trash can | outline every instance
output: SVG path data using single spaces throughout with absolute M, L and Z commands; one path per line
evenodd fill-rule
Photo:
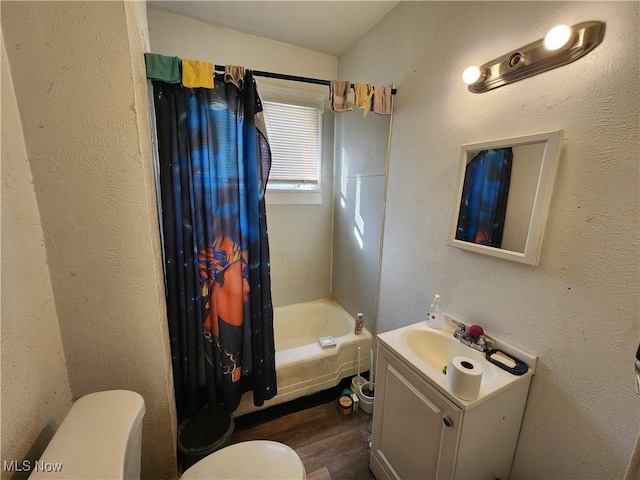
M 178 432 L 178 449 L 183 457 L 185 470 L 208 455 L 230 444 L 230 438 L 234 430 L 235 426 L 232 415 L 219 408 L 210 413 L 207 406 L 203 406 L 195 417 L 186 419 L 179 425 Z

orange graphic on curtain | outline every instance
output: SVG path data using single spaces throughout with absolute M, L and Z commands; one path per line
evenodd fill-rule
M 204 329 L 210 332 L 215 339 L 219 341 L 219 322 L 221 321 L 233 326 L 240 327 L 243 323 L 243 316 L 244 304 L 248 301 L 250 288 L 249 284 L 244 275 L 244 270 L 248 263 L 246 252 L 242 252 L 241 247 L 226 236 L 217 238 L 213 245 L 199 253 L 199 265 L 200 277 L 205 280 L 202 285 L 202 296 L 210 298 L 205 306 L 209 311 L 208 315 L 203 325 Z M 239 381 L 241 376 L 241 367 L 234 364 L 231 376 L 233 382 Z

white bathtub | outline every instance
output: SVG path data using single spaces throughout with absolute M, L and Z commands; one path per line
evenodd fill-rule
M 354 335 L 355 319 L 333 300 L 325 299 L 316 301 L 274 308 L 275 353 L 278 394 L 261 407 L 254 407 L 251 391 L 246 393 L 234 415 L 239 416 L 324 390 L 336 386 L 341 379 L 357 373 L 357 347 L 361 346 L 360 372 L 368 371 L 369 367 L 369 352 L 372 347 L 372 335 L 365 328 L 360 335 Z M 322 348 L 317 339 L 327 336 L 335 337 L 337 347 Z

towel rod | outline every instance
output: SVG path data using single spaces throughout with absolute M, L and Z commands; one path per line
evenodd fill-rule
M 256 76 L 292 81 L 315 84 L 321 85 L 330 86 L 331 82 L 328 80 L 319 79 L 315 78 L 290 75 L 276 73 L 256 70 L 252 70 L 253 74 Z M 215 65 L 215 70 L 221 73 L 225 71 L 225 66 Z M 392 88 L 391 92 L 394 96 L 398 89 Z M 351 84 L 351 88 L 354 88 L 354 84 Z

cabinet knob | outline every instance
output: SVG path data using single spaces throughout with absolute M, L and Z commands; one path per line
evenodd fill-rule
M 445 415 L 443 418 L 443 422 L 446 427 L 450 427 L 453 425 L 453 421 L 447 416 Z

